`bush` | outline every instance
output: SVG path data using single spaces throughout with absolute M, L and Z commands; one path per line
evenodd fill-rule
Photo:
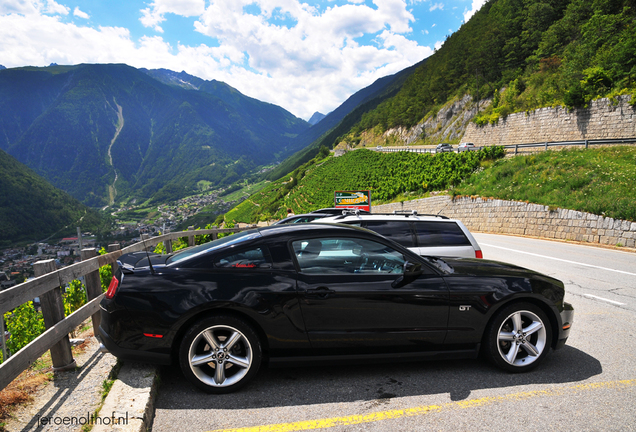
M 30 301 L 21 305 L 12 311 L 4 314 L 6 330 L 11 333 L 11 337 L 6 345 L 13 354 L 18 351 L 40 335 L 45 329 L 44 321 L 41 312 L 37 312 L 34 307 L 33 302 Z

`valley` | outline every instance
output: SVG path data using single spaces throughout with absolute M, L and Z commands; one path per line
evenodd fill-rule
M 499 196 L 515 190 L 514 198 L 632 217 L 631 191 L 624 191 L 617 180 L 632 171 L 630 155 L 618 157 L 621 173 L 604 162 L 609 156 L 597 153 L 597 166 L 615 173 L 613 177 L 586 165 L 588 176 L 571 182 L 553 183 L 554 178 L 577 177 L 576 167 L 552 169 L 553 160 L 519 159 L 523 165 L 536 165 L 536 175 L 489 156 L 478 162 L 442 157 L 446 165 L 412 170 L 428 159 L 401 155 L 370 156 L 364 148 L 383 146 L 454 144 L 468 139 L 484 146 L 553 139 L 567 132 L 565 139 L 635 138 L 636 83 L 633 78 L 636 41 L 635 10 L 629 1 L 495 0 L 487 3 L 429 57 L 393 75 L 387 76 L 356 92 L 329 114 L 305 121 L 279 107 L 245 96 L 225 83 L 165 69 L 138 69 L 122 64 L 90 64 L 0 69 L 0 147 L 41 179 L 90 208 L 102 208 L 101 221 L 81 230 L 98 232 L 106 240 L 113 225 L 118 236 L 137 223 L 146 230 L 205 225 L 209 223 L 258 223 L 278 218 L 288 207 L 297 212 L 330 205 L 334 189 L 372 189 L 377 203 L 441 193 Z M 29 195 L 28 188 L 2 203 L 0 243 L 8 244 L 45 238 L 80 220 L 79 216 L 53 222 L 41 235 L 32 231 L 45 214 L 37 210 L 47 208 Z M 483 175 L 482 183 L 497 182 L 500 187 L 477 188 L 475 177 Z M 329 156 L 331 151 L 361 148 L 340 158 Z M 560 188 L 546 200 L 535 189 Z M 22 201 L 34 204 L 25 214 Z M 605 201 L 590 199 L 593 194 L 606 197 Z M 577 202 L 562 201 L 577 196 Z

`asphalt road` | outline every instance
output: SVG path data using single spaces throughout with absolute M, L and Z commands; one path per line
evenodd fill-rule
M 516 264 L 556 277 L 564 282 L 568 294 L 585 297 L 617 306 L 636 313 L 636 253 L 576 244 L 518 237 L 487 234 L 474 234 L 483 251 L 484 258 Z
M 203 394 L 189 385 L 178 370 L 167 368 L 162 369 L 162 382 L 157 399 L 153 431 L 211 431 L 215 430 L 278 431 L 327 429 L 331 431 L 475 431 L 500 429 L 506 431 L 596 431 L 600 430 L 623 431 L 636 430 L 636 353 L 631 345 L 636 339 L 636 254 L 548 241 L 479 234 L 477 238 L 487 258 L 519 264 L 561 278 L 566 284 L 566 300 L 573 304 L 576 312 L 574 325 L 566 347 L 551 353 L 538 368 L 528 374 L 510 374 L 502 372 L 479 360 L 472 360 L 352 366 L 330 366 L 278 369 L 263 368 L 254 382 L 240 392 L 219 396 Z

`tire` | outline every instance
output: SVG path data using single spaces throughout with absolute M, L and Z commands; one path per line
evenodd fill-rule
M 552 342 L 552 331 L 549 319 L 539 307 L 530 303 L 516 303 L 505 307 L 497 313 L 487 328 L 485 336 L 485 353 L 489 360 L 498 367 L 511 372 L 526 372 L 538 366 L 548 353 Z
M 179 363 L 186 378 L 197 387 L 205 392 L 221 394 L 233 392 L 244 386 L 255 377 L 261 364 L 262 354 L 261 346 L 258 336 L 251 326 L 242 320 L 232 316 L 221 315 L 203 319 L 192 326 L 186 333 L 181 343 L 179 351 Z

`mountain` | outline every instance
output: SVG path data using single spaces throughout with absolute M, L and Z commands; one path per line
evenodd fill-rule
M 199 188 L 212 187 L 231 183 L 258 166 L 273 163 L 295 150 L 292 144 L 294 138 L 311 127 L 308 123 L 277 106 L 249 98 L 224 83 L 203 80 L 169 71 L 146 71 L 119 64 L 84 64 L 74 66 L 28 67 L 1 70 L 0 76 L 0 147 L 58 187 L 90 206 L 99 206 L 130 198 L 146 199 L 161 191 L 162 196 L 180 197 Z M 194 83 L 188 86 L 177 76 L 183 76 Z
M 18 242 L 34 242 L 55 234 L 60 236 L 75 232 L 77 225 L 84 231 L 91 231 L 96 235 L 104 223 L 97 212 L 88 208 L 66 193 L 52 186 L 34 172 L 0 149 L 0 247 L 5 247 Z
M 307 122 L 313 126 L 315 125 L 323 119 L 325 118 L 325 115 L 319 112 L 315 112 Z
M 592 99 L 630 94 L 632 107 L 636 107 L 636 8 L 633 0 L 490 0 L 431 56 L 425 60 L 391 77 L 386 77 L 357 93 L 317 124 L 298 136 L 294 144 L 302 148 L 266 175 L 273 182 L 226 214 L 226 220 L 254 220 L 260 214 L 276 215 L 289 207 L 302 211 L 325 205 L 335 190 L 349 188 L 360 189 L 375 188 L 371 175 L 366 173 L 368 162 L 348 156 L 354 163 L 345 167 L 322 157 L 321 147 L 332 148 L 342 142 L 358 148 L 390 130 L 419 128 L 417 144 L 436 144 L 427 134 L 431 132 L 422 127 L 424 120 L 442 115 L 450 123 L 472 111 L 472 119 L 476 124 L 495 123 L 511 113 L 558 105 L 570 108 L 584 105 Z M 405 174 L 394 179 L 388 189 L 401 184 L 410 184 L 414 175 L 408 175 L 408 164 L 394 169 Z M 448 108 L 459 101 L 469 101 L 470 108 L 459 115 Z M 331 181 L 316 167 L 330 164 L 338 167 Z M 433 190 L 429 181 L 406 190 L 417 193 Z M 448 136 L 438 133 L 434 139 L 448 141 Z M 351 181 L 351 171 L 365 174 Z M 401 138 L 395 134 L 392 138 L 399 146 Z M 323 195 L 318 199 L 316 190 Z
M 395 95 L 410 75 L 428 60 L 424 60 L 395 74 L 380 78 L 369 86 L 360 90 L 352 95 L 347 100 L 318 123 L 305 131 L 293 140 L 292 146 L 297 152 L 286 159 L 273 170 L 266 175 L 267 180 L 276 180 L 287 174 L 313 158 L 317 155 L 321 146 L 333 148 L 336 143 L 336 138 L 348 132 L 352 126 L 358 122 L 364 113 L 371 110 L 387 99 Z
M 592 99 L 628 94 L 636 95 L 636 4 L 631 0 L 490 0 L 457 31 L 447 38 L 442 47 L 412 74 L 397 94 L 374 109 L 367 112 L 348 134 L 347 141 L 356 141 L 373 129 L 375 135 L 397 127 L 411 127 L 421 123 L 424 118 L 434 115 L 445 105 L 470 94 L 473 100 L 489 101 L 488 106 L 474 119 L 477 124 L 495 123 L 512 113 L 559 105 L 571 108 L 584 106 Z

